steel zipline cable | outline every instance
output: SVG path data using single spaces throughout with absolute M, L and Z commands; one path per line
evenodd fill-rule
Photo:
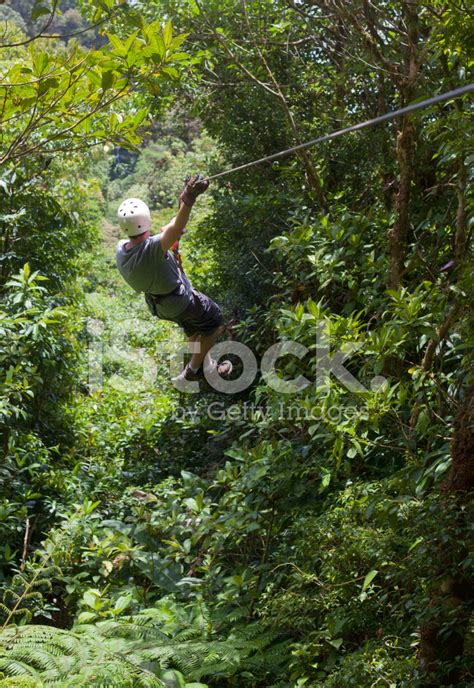
M 339 137 L 346 134 L 363 129 L 430 106 L 442 102 L 459 97 L 467 93 L 474 91 L 474 83 L 452 90 L 425 100 L 413 103 L 405 107 L 384 114 L 366 121 L 350 126 L 279 152 L 216 174 L 206 178 L 211 180 L 232 174 L 234 172 L 249 168 L 264 162 L 272 161 L 290 154 Z

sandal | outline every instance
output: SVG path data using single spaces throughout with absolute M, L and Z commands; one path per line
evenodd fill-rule
M 226 360 L 219 364 L 213 359 L 212 359 L 210 363 L 205 366 L 205 374 L 213 374 L 216 370 L 220 377 L 226 378 L 231 375 L 233 369 L 233 365 L 230 360 Z

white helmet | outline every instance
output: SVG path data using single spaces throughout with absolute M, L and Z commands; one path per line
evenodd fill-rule
M 128 198 L 119 206 L 117 214 L 120 226 L 125 229 L 129 237 L 137 236 L 150 229 L 151 225 L 151 216 L 149 208 L 142 200 L 134 198 Z

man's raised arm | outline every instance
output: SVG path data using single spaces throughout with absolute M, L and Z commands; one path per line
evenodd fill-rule
M 172 219 L 170 223 L 161 228 L 160 242 L 164 253 L 177 241 L 179 240 L 183 231 L 186 226 L 194 203 L 198 196 L 204 192 L 209 187 L 209 181 L 200 175 L 193 175 L 186 183 L 185 187 L 180 196 L 181 205 L 176 216 Z

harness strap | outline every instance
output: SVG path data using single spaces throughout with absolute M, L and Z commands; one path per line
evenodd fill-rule
M 182 265 L 182 261 L 181 254 L 179 250 L 179 238 L 171 247 L 171 249 L 182 271 L 183 268 Z
M 153 300 L 158 301 L 161 299 L 174 294 L 178 292 L 179 291 L 181 287 L 181 283 L 180 282 L 173 291 L 163 294 L 154 294 L 150 292 L 146 292 Z

